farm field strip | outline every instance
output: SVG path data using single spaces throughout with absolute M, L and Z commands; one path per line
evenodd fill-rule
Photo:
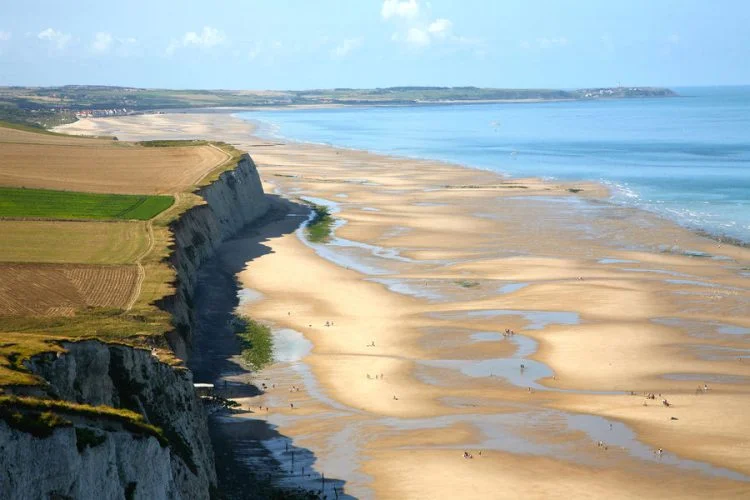
M 110 139 L 104 139 L 90 138 L 82 136 L 78 137 L 62 134 L 50 132 L 42 129 L 38 130 L 33 130 L 17 124 L 4 122 L 0 122 L 0 143 L 46 144 L 69 145 L 91 145 L 95 146 L 105 144 L 110 144 L 114 141 Z M 128 143 L 123 143 L 126 147 Z
M 86 145 L 80 145 L 74 142 L 81 139 L 71 138 L 72 144 L 39 144 L 0 142 L 0 156 L 4 159 L 0 165 L 0 185 L 6 186 L 105 193 L 136 194 L 167 194 L 191 190 L 196 181 L 209 173 L 227 157 L 221 150 L 205 145 L 161 148 L 126 145 L 117 141 L 94 140 Z
M 94 220 L 148 220 L 171 206 L 174 201 L 173 196 L 107 194 L 15 188 L 0 187 L 0 218 L 35 218 L 69 220 L 73 219 Z
M 195 191 L 235 166 L 242 153 L 223 143 L 158 141 L 145 145 L 107 139 L 83 138 L 3 128 L 0 123 L 0 316 L 0 330 L 5 343 L 0 344 L 0 387 L 16 382 L 37 383 L 17 363 L 33 354 L 54 348 L 55 339 L 91 338 L 132 343 L 165 344 L 164 334 L 171 328 L 171 316 L 155 304 L 174 291 L 174 270 L 167 261 L 172 240 L 169 224 L 191 207 L 205 202 Z
M 0 267 L 0 316 L 46 316 L 72 314 L 75 310 L 86 307 L 104 307 L 123 308 L 129 299 L 137 278 L 137 267 L 132 265 L 123 266 L 32 264 L 10 264 L 2 263 Z
M 78 221 L 22 221 L 0 220 L 0 262 L 59 263 L 84 264 L 131 264 L 136 262 L 148 248 L 146 222 L 138 221 L 106 222 Z

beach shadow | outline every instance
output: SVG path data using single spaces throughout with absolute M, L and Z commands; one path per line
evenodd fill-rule
M 223 377 L 251 373 L 237 360 L 242 348 L 230 323 L 239 301 L 237 292 L 240 288 L 235 276 L 245 268 L 248 262 L 273 251 L 267 243 L 271 240 L 294 232 L 307 217 L 310 211 L 309 207 L 274 195 L 267 195 L 271 203 L 269 212 L 219 247 L 214 257 L 201 266 L 193 299 L 195 319 L 191 353 L 188 363 L 196 382 L 216 384 L 216 394 L 226 399 L 253 397 L 263 393 L 262 389 L 252 384 L 233 381 L 225 384 Z M 283 435 L 262 417 L 257 418 L 247 417 L 253 413 L 234 409 L 221 411 L 210 416 L 209 427 L 216 460 L 218 490 L 215 497 L 228 499 L 239 498 L 353 498 L 344 493 L 344 480 L 325 478 L 314 470 L 316 458 L 311 450 L 294 446 L 291 438 Z
M 209 419 L 211 439 L 214 447 L 219 489 L 219 498 L 234 499 L 267 499 L 271 498 L 298 499 L 316 499 L 323 498 L 341 500 L 356 498 L 344 493 L 345 481 L 324 476 L 315 470 L 316 456 L 308 449 L 294 446 L 292 439 L 278 432 L 276 426 L 259 419 L 228 419 L 220 415 L 214 415 Z
M 194 329 L 188 366 L 192 370 L 195 382 L 214 383 L 222 377 L 237 373 L 247 373 L 246 369 L 235 361 L 242 349 L 239 340 L 230 325 L 234 310 L 239 305 L 238 292 L 240 288 L 235 276 L 245 268 L 248 262 L 273 251 L 266 243 L 271 240 L 294 232 L 309 214 L 309 207 L 287 200 L 275 195 L 266 195 L 272 203 L 266 215 L 243 229 L 236 235 L 222 244 L 211 259 L 202 265 L 198 272 L 198 279 L 193 298 L 194 314 Z M 245 397 L 260 394 L 259 388 L 250 393 L 248 388 L 239 389 L 232 384 L 232 397 Z M 216 389 L 224 389 L 219 384 Z

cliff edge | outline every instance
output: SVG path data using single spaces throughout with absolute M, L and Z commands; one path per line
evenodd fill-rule
M 199 267 L 213 255 L 218 245 L 267 212 L 268 205 L 256 167 L 248 154 L 241 154 L 232 168 L 226 170 L 194 193 L 201 199 L 168 224 L 171 235 L 166 259 L 173 271 L 172 292 L 154 304 L 171 316 L 172 328 L 162 333 L 176 357 L 160 356 L 156 349 L 147 349 L 135 334 L 133 342 L 105 342 L 96 338 L 96 331 L 88 339 L 55 342 L 48 352 L 38 353 L 23 360 L 21 369 L 33 376 L 38 383 L 5 388 L 0 407 L 0 497 L 12 499 L 38 498 L 113 499 L 208 499 L 216 485 L 214 461 L 204 408 L 194 389 L 191 372 L 178 361 L 190 357 L 194 318 L 192 300 Z

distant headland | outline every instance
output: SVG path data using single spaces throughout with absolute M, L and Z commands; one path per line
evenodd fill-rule
M 508 102 L 524 102 L 670 97 L 678 95 L 668 88 L 631 86 L 621 87 L 584 88 L 575 90 L 482 88 L 469 86 L 459 87 L 407 86 L 367 89 L 340 88 L 328 89 L 273 91 L 235 90 L 179 90 L 77 85 L 54 87 L 0 87 L 0 120 L 47 128 L 74 121 L 80 117 L 110 116 L 143 113 L 149 111 L 220 107 L 255 108 L 307 106 L 395 106 Z

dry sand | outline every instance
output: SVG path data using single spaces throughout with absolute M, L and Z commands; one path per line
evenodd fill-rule
M 603 187 L 593 184 L 555 184 L 532 179 L 512 179 L 442 163 L 384 157 L 364 152 L 252 138 L 252 125 L 222 114 L 185 114 L 85 120 L 66 127 L 69 131 L 130 139 L 199 137 L 225 140 L 250 151 L 268 188 L 287 197 L 312 197 L 337 203 L 338 239 L 327 245 L 309 245 L 293 233 L 266 240 L 270 252 L 248 263 L 239 277 L 243 286 L 263 294 L 241 306 L 241 311 L 281 329 L 294 329 L 312 343 L 312 352 L 301 360 L 278 363 L 256 376 L 270 386 L 266 394 L 242 401 L 248 407 L 269 406 L 265 417 L 297 445 L 315 453 L 314 471 L 346 481 L 344 491 L 356 497 L 401 498 L 693 497 L 750 496 L 750 359 L 750 289 L 747 282 L 750 250 L 716 243 L 645 212 L 607 204 Z

